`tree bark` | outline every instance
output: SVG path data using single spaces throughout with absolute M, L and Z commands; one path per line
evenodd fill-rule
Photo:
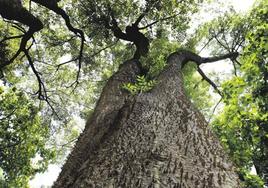
M 181 73 L 182 66 L 190 60 L 201 63 L 203 59 L 195 54 L 184 51 L 172 53 L 168 59 L 168 64 L 164 71 L 157 77 L 157 85 L 149 92 L 132 96 L 121 89 L 122 83 L 133 82 L 140 70 L 134 61 L 127 61 L 108 82 L 103 91 L 94 113 L 87 123 L 85 129 L 63 168 L 61 173 L 53 187 L 62 188 L 99 187 L 120 188 L 172 187 L 183 188 L 233 188 L 240 187 L 238 178 L 234 166 L 225 153 L 221 145 L 208 126 L 204 118 L 185 95 Z

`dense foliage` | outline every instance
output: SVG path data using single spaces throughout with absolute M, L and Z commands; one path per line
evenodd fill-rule
M 234 75 L 220 76 L 216 84 L 221 86 L 215 90 L 222 98 L 223 107 L 212 123 L 213 128 L 238 167 L 242 179 L 247 187 L 261 187 L 263 183 L 261 179 L 267 177 L 268 162 L 267 109 L 268 78 L 267 57 L 267 16 L 268 4 L 264 0 L 257 3 L 252 11 L 244 17 L 230 9 L 224 16 L 215 19 L 199 28 L 193 36 L 187 33 L 192 16 L 206 2 L 198 0 L 170 1 L 148 0 L 142 1 L 122 0 L 118 1 L 108 0 L 89 1 L 71 0 L 62 0 L 58 3 L 66 12 L 70 16 L 72 24 L 84 31 L 86 40 L 84 45 L 81 71 L 78 61 L 79 57 L 80 39 L 65 26 L 60 16 L 41 6 L 24 1 L 24 6 L 31 9 L 44 24 L 44 28 L 39 32 L 35 34 L 33 39 L 28 42 L 29 52 L 38 74 L 34 73 L 25 55 L 21 54 L 12 64 L 1 69 L 0 100 L 0 167 L 7 187 L 27 187 L 28 181 L 38 172 L 44 171 L 50 162 L 55 162 L 55 151 L 57 151 L 57 160 L 61 161 L 73 144 L 83 126 L 76 122 L 83 122 L 92 111 L 103 86 L 107 80 L 118 68 L 121 63 L 132 57 L 135 49 L 133 44 L 116 38 L 108 25 L 112 22 L 114 16 L 123 32 L 126 26 L 131 25 L 141 14 L 146 13 L 140 24 L 141 32 L 150 40 L 150 50 L 147 56 L 140 59 L 143 67 L 147 70 L 147 74 L 140 75 L 134 84 L 126 83 L 121 87 L 134 94 L 150 90 L 157 83 L 153 79 L 164 69 L 167 56 L 181 47 L 197 52 L 201 44 L 213 55 L 234 52 L 240 52 L 239 58 L 231 60 L 234 66 Z M 214 104 L 207 80 L 196 72 L 197 66 L 193 63 L 189 63 L 183 70 L 185 88 L 188 96 L 209 120 Z M 20 43 L 20 37 L 1 42 L 2 38 L 22 35 L 27 28 L 23 24 L 0 20 L 0 65 L 14 54 Z M 38 75 L 44 85 L 41 92 L 46 98 L 39 98 L 40 82 L 35 81 Z M 257 171 L 257 177 L 249 173 L 253 164 Z
M 247 19 L 247 30 L 243 30 L 243 34 L 245 35 L 245 43 L 241 51 L 242 55 L 240 59 L 240 65 L 237 69 L 236 76 L 225 82 L 222 85 L 224 96 L 223 100 L 225 105 L 221 114 L 217 117 L 213 123 L 216 132 L 228 150 L 233 160 L 240 169 L 240 173 L 244 180 L 246 180 L 246 187 L 262 187 L 263 183 L 260 178 L 263 178 L 267 184 L 268 172 L 268 146 L 268 107 L 267 109 L 268 103 L 268 71 L 267 56 L 268 48 L 267 44 L 268 40 L 267 32 L 268 28 L 267 22 L 268 14 L 268 5 L 267 1 L 261 1 L 256 6 L 246 18 L 237 18 L 230 19 L 233 25 L 241 29 L 241 23 L 236 21 Z M 259 177 L 249 174 L 253 164 Z
M 19 91 L 14 87 L 10 87 L 0 86 L 0 139 L 0 166 L 3 172 L 2 176 L 5 180 L 5 183 L 0 184 L 0 186 L 15 187 L 26 187 L 30 177 L 31 177 L 37 173 L 45 171 L 48 165 L 55 157 L 55 152 L 46 146 L 47 139 L 49 139 L 50 133 L 49 127 L 41 122 L 39 109 L 26 95 Z

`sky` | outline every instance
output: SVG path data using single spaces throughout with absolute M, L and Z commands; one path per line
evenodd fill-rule
M 56 179 L 61 170 L 59 165 L 51 164 L 53 165 L 49 165 L 48 169 L 45 173 L 39 174 L 36 175 L 34 179 L 30 181 L 30 184 L 31 188 L 41 188 L 42 184 L 44 186 L 51 186 Z M 233 5 L 236 11 L 240 12 L 244 12 L 251 8 L 255 0 L 219 0 L 220 2 L 224 2 L 225 6 L 227 4 Z M 218 62 L 218 63 L 208 64 L 202 67 L 202 69 L 206 72 L 222 72 L 223 69 L 227 71 L 227 72 L 231 70 L 231 64 L 227 62 Z M 204 19 L 209 20 L 213 18 L 210 14 L 204 14 Z M 200 55 L 207 55 L 206 52 L 202 52 L 204 53 Z M 215 4 L 216 7 L 219 4 Z M 222 65 L 218 66 L 219 63 Z

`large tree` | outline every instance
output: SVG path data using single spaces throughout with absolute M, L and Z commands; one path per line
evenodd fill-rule
M 204 118 L 191 104 L 184 92 L 182 84 L 181 69 L 187 61 L 194 61 L 199 64 L 214 61 L 233 56 L 233 53 L 227 56 L 211 58 L 202 58 L 188 51 L 180 51 L 169 56 L 168 65 L 158 77 L 156 86 L 149 92 L 133 96 L 122 90 L 122 83 L 133 82 L 140 71 L 135 60 L 131 60 L 124 63 L 116 74 L 111 77 L 104 89 L 92 116 L 88 121 L 85 129 L 68 159 L 54 187 L 86 187 L 90 186 L 105 187 L 217 187 L 239 187 L 239 182 L 233 165 L 229 160 L 219 143 L 209 128 Z
M 200 66 L 206 63 L 211 63 L 225 59 L 231 59 L 233 63 L 239 65 L 238 59 L 238 52 L 245 42 L 244 30 L 233 31 L 238 35 L 228 37 L 231 47 L 221 42 L 221 38 L 225 30 L 211 31 L 212 36 L 209 41 L 214 40 L 223 47 L 222 53 L 209 58 L 201 57 L 194 52 L 195 40 L 188 40 L 186 46 L 193 51 L 179 49 L 172 54 L 172 50 L 156 63 L 156 69 L 152 64 L 154 59 L 150 55 L 150 48 L 155 48 L 153 41 L 162 39 L 162 47 L 166 41 L 171 40 L 183 41 L 189 21 L 189 14 L 195 12 L 201 2 L 192 0 L 178 1 L 165 1 L 151 0 L 134 2 L 130 1 L 115 2 L 111 1 L 68 1 L 73 3 L 74 10 L 68 13 L 64 8 L 69 9 L 67 1 L 62 1 L 64 6 L 60 6 L 58 1 L 31 0 L 38 5 L 52 11 L 64 19 L 67 29 L 74 34 L 70 39 L 66 39 L 62 42 L 64 51 L 74 57 L 69 61 L 56 65 L 56 72 L 63 66 L 74 61 L 78 62 L 77 71 L 74 82 L 70 84 L 74 92 L 80 84 L 80 79 L 88 77 L 81 63 L 92 63 L 92 57 L 109 47 L 111 50 L 105 53 L 107 63 L 122 61 L 116 73 L 111 76 L 104 87 L 94 110 L 87 122 L 84 130 L 63 167 L 54 187 L 240 187 L 237 171 L 235 166 L 228 157 L 217 138 L 208 126 L 205 119 L 190 101 L 184 90 L 182 72 L 189 61 L 194 62 L 200 75 L 222 96 L 224 95 L 213 82 L 205 75 Z M 0 0 L 0 13 L 3 18 L 16 21 L 29 27 L 26 31 L 22 26 L 23 34 L 16 36 L 7 36 L 1 39 L 1 44 L 17 38 L 21 38 L 18 49 L 11 55 L 2 57 L 0 64 L 1 72 L 5 75 L 5 70 L 19 58 L 25 56 L 38 82 L 37 95 L 40 100 L 46 101 L 49 107 L 57 114 L 46 86 L 49 82 L 49 77 L 43 80 L 40 70 L 47 71 L 42 66 L 37 68 L 35 63 L 41 55 L 33 55 L 30 50 L 39 53 L 28 44 L 31 39 L 35 42 L 34 34 L 44 30 L 44 22 L 24 7 L 19 0 Z M 126 54 L 123 55 L 120 49 L 124 43 L 120 41 L 132 42 L 135 47 L 135 53 L 125 47 Z M 70 18 L 72 14 L 87 22 L 83 23 L 77 20 L 72 22 Z M 53 35 L 55 44 L 65 37 Z M 45 38 L 43 45 L 49 44 L 50 40 Z M 90 54 L 99 45 L 100 50 Z M 73 41 L 76 36 L 82 42 Z M 102 48 L 103 43 L 110 45 Z M 33 7 L 38 11 L 41 7 Z M 48 21 L 47 28 L 52 25 Z M 149 83 L 146 79 L 153 79 Z M 70 46 L 64 47 L 67 42 Z M 128 57 L 131 60 L 122 60 Z M 74 8 L 79 7 L 78 12 Z

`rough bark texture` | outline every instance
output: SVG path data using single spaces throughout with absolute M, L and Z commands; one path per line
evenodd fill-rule
M 170 187 L 187 188 L 235 188 L 240 186 L 234 167 L 227 157 L 220 144 L 208 127 L 204 118 L 193 106 L 185 95 L 180 71 L 182 65 L 189 60 L 194 60 L 187 53 L 178 52 L 171 55 L 168 60 L 168 65 L 158 78 L 158 83 L 153 90 L 147 93 L 142 93 L 134 97 L 129 96 L 126 92 L 121 92 L 121 83 L 132 81 L 139 70 L 133 61 L 126 62 L 119 71 L 113 76 L 104 89 L 94 114 L 88 122 L 84 131 L 63 169 L 54 187 L 64 188 L 95 187 L 124 188 Z

